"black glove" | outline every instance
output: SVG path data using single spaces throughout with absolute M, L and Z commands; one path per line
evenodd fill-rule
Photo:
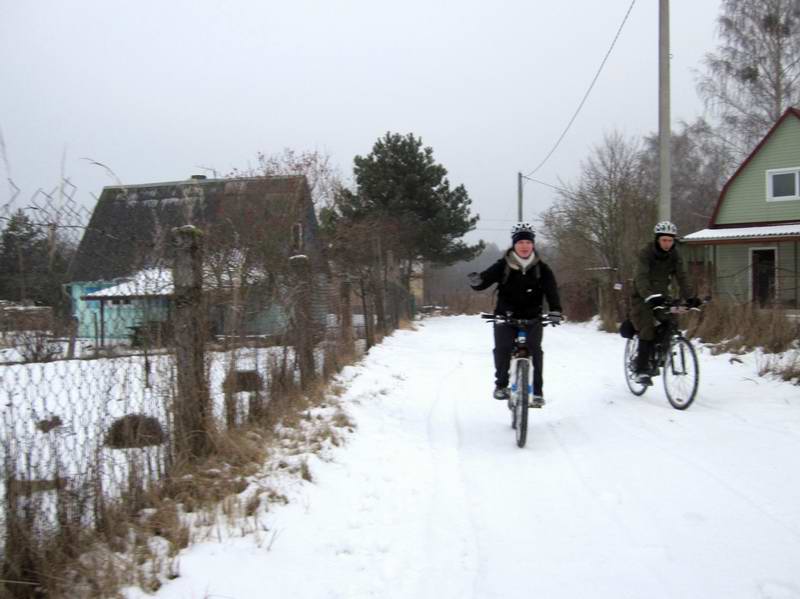
M 479 285 L 483 282 L 480 274 L 476 272 L 472 272 L 467 275 L 470 285 L 474 287 Z
M 701 306 L 702 305 L 702 301 L 700 298 L 696 297 L 691 297 L 687 299 L 685 303 L 688 308 L 697 308 Z
M 548 314 L 548 320 L 555 326 L 560 325 L 563 320 L 562 312 L 556 311 L 550 311 Z
M 665 302 L 665 297 L 661 294 L 655 294 L 650 296 L 645 300 L 648 306 L 652 308 L 657 308 L 655 307 L 663 306 Z

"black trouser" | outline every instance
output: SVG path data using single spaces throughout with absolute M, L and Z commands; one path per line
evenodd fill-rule
M 639 373 L 648 373 L 650 369 L 650 361 L 652 354 L 653 346 L 654 342 L 650 340 L 639 339 L 638 350 L 636 358 L 636 371 Z
M 494 336 L 495 346 L 494 350 L 495 374 L 495 382 L 498 387 L 507 387 L 509 383 L 509 371 L 511 356 L 517 331 L 517 327 L 504 324 L 494 324 Z M 531 356 L 533 364 L 533 394 L 542 396 L 543 384 L 542 370 L 543 366 L 543 352 L 541 347 L 543 328 L 542 324 L 535 324 L 526 328 L 527 338 L 526 346 Z
M 675 318 L 670 313 L 663 311 L 653 311 L 654 318 L 644 320 L 650 323 L 648 334 L 648 338 L 642 338 L 640 331 L 639 336 L 638 352 L 636 358 L 636 371 L 642 373 L 649 372 L 651 367 L 650 362 L 653 356 L 654 346 L 665 341 L 664 337 L 667 330 L 667 321 L 671 318 Z

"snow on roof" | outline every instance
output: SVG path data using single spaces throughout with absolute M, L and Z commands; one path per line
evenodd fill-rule
M 111 298 L 145 296 L 157 296 L 172 295 L 174 290 L 171 270 L 155 268 L 139 271 L 130 279 L 114 286 L 106 288 L 91 294 L 91 298 Z
M 706 229 L 692 233 L 682 239 L 689 242 L 696 241 L 712 241 L 742 239 L 783 237 L 790 236 L 800 236 L 800 223 L 796 224 L 774 225 L 752 227 L 731 227 L 710 229 Z
M 153 297 L 169 296 L 174 293 L 172 270 L 165 268 L 153 268 L 139 271 L 132 277 L 122 281 L 118 284 L 87 295 L 90 299 L 109 298 Z M 252 266 L 246 268 L 244 264 L 244 257 L 237 251 L 225 253 L 217 262 L 208 260 L 203 269 L 204 287 L 212 289 L 220 289 L 250 285 L 267 279 L 268 275 L 263 268 Z

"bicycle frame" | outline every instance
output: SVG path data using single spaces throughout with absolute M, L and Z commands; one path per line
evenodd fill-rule
M 529 365 L 527 369 L 528 373 L 526 384 L 528 397 L 533 394 L 532 386 L 533 374 L 533 362 L 527 347 L 527 330 L 518 327 L 517 333 L 514 339 L 514 345 L 512 351 L 509 372 L 509 377 L 512 402 L 520 392 L 520 382 L 516 380 L 517 366 L 519 361 L 526 361 Z
M 660 321 L 657 327 L 653 359 L 654 365 L 660 368 L 664 368 L 666 364 L 666 359 L 670 349 L 674 345 L 676 340 L 686 340 L 678 325 L 677 316 L 689 312 L 689 308 L 682 304 L 669 304 L 663 308 L 668 310 L 668 316 L 665 321 Z
M 532 384 L 533 380 L 533 361 L 527 346 L 527 328 L 532 325 L 539 325 L 543 326 L 557 324 L 545 316 L 538 319 L 515 319 L 510 316 L 505 316 L 490 314 L 482 314 L 481 317 L 492 322 L 512 326 L 516 328 L 510 363 L 509 378 L 511 391 L 508 403 L 512 417 L 511 426 L 516 430 L 516 439 L 518 447 L 522 448 L 526 444 L 529 401 L 533 394 Z M 523 373 L 525 377 L 524 382 L 519 380 L 519 373 Z
M 510 316 L 505 316 L 493 314 L 481 314 L 481 318 L 491 322 L 504 324 L 515 327 L 517 332 L 514 339 L 509 370 L 509 378 L 512 396 L 519 391 L 518 383 L 515 379 L 517 369 L 516 366 L 520 360 L 525 360 L 529 363 L 528 372 L 527 390 L 529 396 L 532 395 L 533 363 L 527 347 L 527 332 L 526 328 L 535 324 L 541 324 L 543 327 L 556 324 L 544 315 L 537 319 L 517 319 Z
M 699 311 L 698 307 L 688 307 L 679 301 L 669 301 L 655 310 L 666 310 L 666 318 L 656 318 L 659 322 L 651 358 L 651 365 L 655 370 L 654 374 L 662 376 L 665 393 L 670 404 L 676 409 L 683 410 L 689 407 L 693 402 L 697 392 L 699 377 L 699 368 L 696 353 L 690 341 L 685 338 L 678 325 L 677 315 L 693 310 Z M 631 392 L 638 396 L 642 395 L 652 383 L 640 381 L 634 377 L 635 369 L 633 362 L 635 355 L 633 348 L 637 348 L 638 338 L 634 337 L 626 342 L 625 359 L 626 381 Z

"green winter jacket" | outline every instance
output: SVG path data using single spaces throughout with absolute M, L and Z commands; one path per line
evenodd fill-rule
M 633 298 L 645 301 L 651 296 L 659 294 L 670 297 L 670 285 L 673 278 L 677 281 L 680 297 L 684 299 L 691 297 L 691 291 L 685 271 L 683 261 L 676 245 L 667 253 L 657 247 L 655 243 L 650 243 L 641 250 L 639 254 L 634 282 Z

